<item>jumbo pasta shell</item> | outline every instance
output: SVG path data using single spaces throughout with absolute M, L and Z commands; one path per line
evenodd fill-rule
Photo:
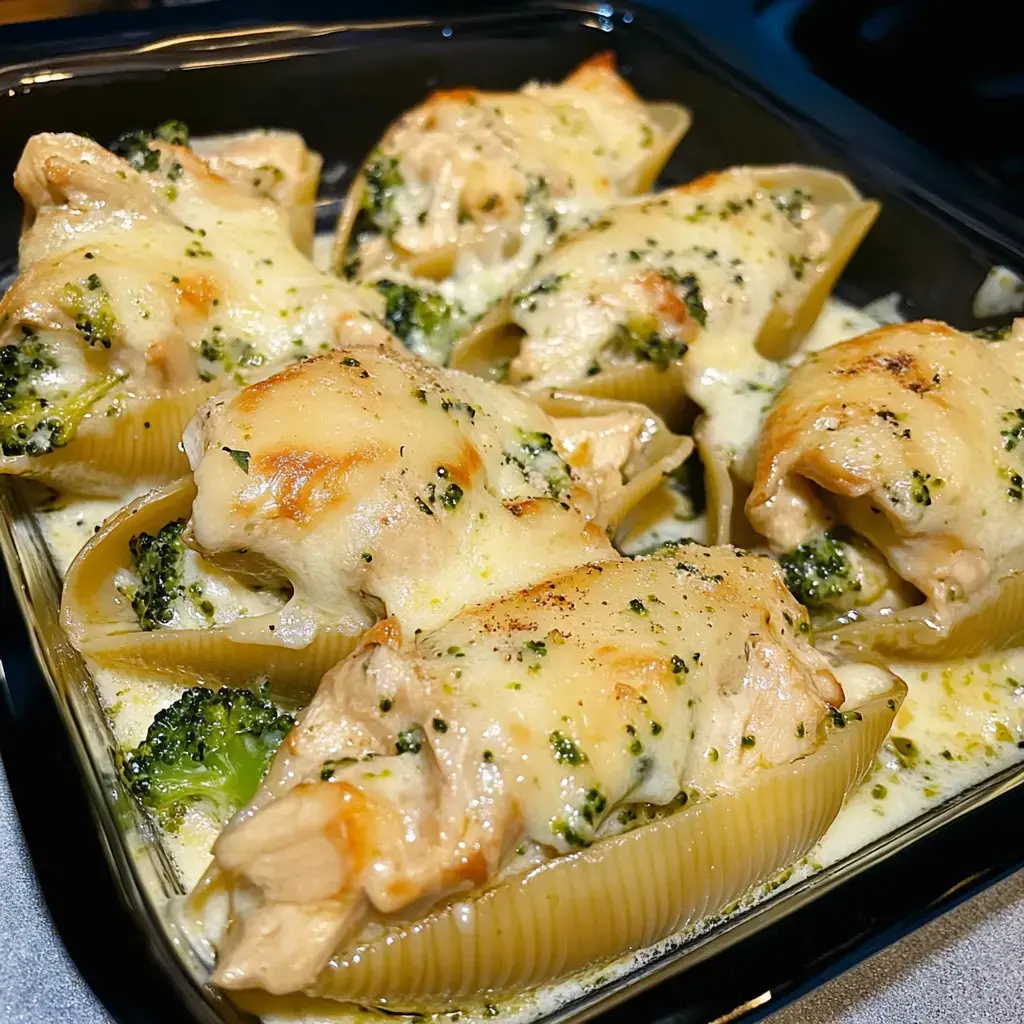
M 693 443 L 690 438 L 669 432 L 663 421 L 640 404 L 553 390 L 532 397 L 555 421 L 589 417 L 612 417 L 620 413 L 639 415 L 643 423 L 643 437 L 641 449 L 622 467 L 608 467 L 609 470 L 621 468 L 624 479 L 611 489 L 597 488 L 598 509 L 597 522 L 613 534 L 642 500 L 661 484 L 666 474 L 677 468 L 692 451 Z M 578 466 L 570 454 L 567 461 L 587 476 L 587 463 Z
M 845 795 L 865 777 L 907 691 L 895 680 L 891 689 L 847 715 L 844 728 L 831 728 L 820 748 L 793 763 L 762 770 L 741 789 L 697 802 L 687 809 L 622 835 L 603 839 L 584 851 L 554 859 L 526 874 L 474 894 L 460 896 L 418 922 L 371 928 L 366 939 L 351 943 L 334 958 L 309 994 L 364 1004 L 385 1003 L 391 1009 L 420 1007 L 480 993 L 527 989 L 651 944 L 720 911 L 748 890 L 807 853 L 838 813 Z
M 1024 559 L 1017 558 L 1014 563 L 997 572 L 987 586 L 963 605 L 953 606 L 951 622 L 942 623 L 928 605 L 920 605 L 890 615 L 851 623 L 832 631 L 831 640 L 842 647 L 854 649 L 864 656 L 910 657 L 916 660 L 951 660 L 974 657 L 1024 644 Z
M 809 279 L 806 288 L 795 303 L 777 304 L 763 324 L 756 340 L 756 347 L 759 353 L 767 358 L 780 360 L 792 355 L 797 345 L 813 326 L 839 277 L 879 214 L 882 206 L 874 200 L 864 200 L 849 180 L 838 174 L 819 169 L 800 166 L 782 166 L 758 172 L 757 181 L 766 189 L 798 188 L 802 186 L 812 193 L 818 201 L 831 205 L 836 222 L 831 233 L 832 239 L 828 251 L 820 259 L 818 272 Z
M 729 469 L 730 458 L 707 442 L 705 421 L 699 421 L 695 427 L 694 438 L 704 469 L 704 477 L 707 513 L 707 535 L 709 544 L 721 544 L 728 543 L 734 505 L 734 485 Z
M 619 195 L 627 196 L 638 195 L 650 191 L 675 149 L 692 124 L 692 113 L 680 104 L 668 102 L 645 103 L 646 116 L 659 130 L 659 135 L 647 156 L 634 171 L 619 181 Z
M 681 363 L 675 362 L 663 370 L 650 363 L 605 368 L 593 376 L 559 387 L 560 392 L 644 404 L 660 417 L 673 429 L 682 429 L 692 418 L 695 407 L 686 393 L 684 374 Z M 450 367 L 486 378 L 495 378 L 498 368 L 506 366 L 518 353 L 525 332 L 511 320 L 509 300 L 507 299 L 493 308 L 454 344 L 449 362 Z M 523 382 L 516 385 L 530 394 L 530 382 Z
M 160 486 L 188 471 L 188 462 L 179 444 L 182 433 L 198 407 L 224 387 L 222 382 L 205 384 L 184 391 L 148 398 L 132 396 L 118 400 L 118 415 L 107 415 L 105 411 L 87 414 L 70 443 L 42 456 L 0 457 L 0 472 L 36 480 L 62 491 L 97 497 L 115 497 L 143 485 Z M 111 404 L 105 401 L 101 405 L 104 410 Z
M 311 696 L 324 673 L 352 650 L 358 638 L 337 629 L 321 628 L 308 646 L 300 648 L 286 646 L 274 637 L 281 613 L 243 618 L 229 624 L 200 629 L 170 628 L 142 631 L 129 603 L 114 589 L 115 572 L 130 565 L 129 539 L 141 532 L 155 533 L 169 521 L 189 517 L 196 490 L 190 475 L 136 500 L 114 515 L 80 552 L 66 574 L 61 606 L 61 622 L 75 649 L 97 666 L 160 675 L 180 682 L 243 686 L 264 675 L 269 681 L 272 694 L 292 702 L 303 703 Z
M 388 244 L 393 252 L 390 264 L 414 276 L 434 280 L 442 280 L 453 272 L 457 255 L 457 245 L 447 244 L 423 253 L 412 253 L 392 241 Z M 364 176 L 360 171 L 349 190 L 337 226 L 332 250 L 331 267 L 335 274 L 342 275 L 348 258 L 354 230 L 365 192 Z

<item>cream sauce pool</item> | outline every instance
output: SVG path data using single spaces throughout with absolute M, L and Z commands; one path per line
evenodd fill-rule
M 889 667 L 908 684 L 909 694 L 873 771 L 852 795 L 829 830 L 806 859 L 753 898 L 828 866 L 1024 757 L 1024 648 L 981 659 L 952 663 L 898 663 Z M 153 715 L 179 697 L 183 687 L 162 679 L 97 670 L 93 674 L 97 692 L 119 744 L 134 746 L 143 738 Z M 572 980 L 548 987 L 500 1007 L 485 1005 L 458 1007 L 463 1020 L 482 1019 L 531 1020 L 693 937 L 691 931 Z M 118 510 L 121 501 L 78 500 L 53 509 L 39 509 L 37 517 L 56 565 L 63 572 L 106 517 Z M 177 833 L 163 837 L 185 887 L 190 888 L 205 870 L 219 826 L 193 810 Z M 873 328 L 879 320 L 833 299 L 802 346 L 802 355 Z M 685 535 L 703 540 L 704 522 L 667 507 L 629 537 L 629 550 Z M 291 1010 L 279 1001 L 262 1009 L 267 1021 L 350 1021 L 373 1014 L 342 1006 L 311 1011 L 308 1003 L 296 1002 Z M 874 670 L 866 666 L 844 666 L 839 672 L 851 704 Z

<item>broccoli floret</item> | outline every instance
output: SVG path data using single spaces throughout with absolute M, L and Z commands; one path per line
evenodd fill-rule
M 635 316 L 618 326 L 605 347 L 605 351 L 613 355 L 632 357 L 641 362 L 650 362 L 660 370 L 666 370 L 672 363 L 681 359 L 688 349 L 688 344 L 660 332 L 657 318 Z
M 155 536 L 144 532 L 130 538 L 129 546 L 136 583 L 122 588 L 122 593 L 129 598 L 143 630 L 148 631 L 167 625 L 173 618 L 175 601 L 186 600 L 211 624 L 214 617 L 214 606 L 204 595 L 201 583 L 185 584 L 184 577 L 186 548 L 181 535 L 186 523 L 184 518 L 167 523 Z
M 75 318 L 75 327 L 92 348 L 99 345 L 107 349 L 111 348 L 117 322 L 111 302 L 110 296 L 98 275 L 90 274 L 84 285 L 68 282 L 64 287 L 62 298 L 62 305 L 67 312 Z
M 251 800 L 277 748 L 294 724 L 294 718 L 268 701 L 266 685 L 259 691 L 223 687 L 216 691 L 197 685 L 155 716 L 142 743 L 120 755 L 121 770 L 126 783 L 146 807 L 156 812 L 162 824 L 171 830 L 177 827 L 189 805 L 205 801 L 219 818 L 225 818 Z
M 688 458 L 677 468 L 667 475 L 667 482 L 670 488 L 678 494 L 687 507 L 678 514 L 680 518 L 691 520 L 706 512 L 707 502 L 705 484 L 705 470 L 699 454 L 695 449 Z
M 58 363 L 51 348 L 41 341 L 30 331 L 21 342 L 0 348 L 0 446 L 4 456 L 43 455 L 69 443 L 75 435 L 80 421 L 93 405 L 122 379 L 117 373 L 88 384 L 74 393 L 45 397 L 40 392 L 45 375 L 58 369 Z
M 160 124 L 154 131 L 138 130 L 127 132 L 118 137 L 110 146 L 111 151 L 125 158 L 139 171 L 156 171 L 159 167 L 159 154 L 148 145 L 152 142 L 158 141 L 181 146 L 188 146 L 190 142 L 190 134 L 188 126 L 180 120 L 170 120 Z
M 862 586 L 847 552 L 847 545 L 830 533 L 826 533 L 781 556 L 780 561 L 783 571 L 785 584 L 800 603 L 811 609 L 826 608 L 848 594 L 860 591 Z
M 1012 330 L 1012 323 L 998 326 L 987 326 L 976 329 L 971 332 L 972 335 L 986 341 L 997 341 L 1004 340 L 1009 337 Z
M 431 362 L 442 365 L 447 362 L 455 336 L 455 318 L 462 312 L 460 307 L 449 303 L 441 296 L 386 279 L 376 282 L 376 289 L 384 296 L 386 303 L 384 318 L 389 329 L 412 351 Z
M 399 159 L 376 152 L 372 155 L 363 170 L 364 190 L 353 233 L 354 239 L 358 241 L 362 235 L 374 235 L 382 233 L 389 238 L 400 225 L 400 217 L 395 207 L 396 193 L 406 184 L 399 168 Z
M 571 487 L 572 477 L 568 466 L 555 449 L 551 435 L 541 432 L 531 432 L 517 429 L 515 443 L 504 452 L 506 462 L 517 466 L 527 481 L 535 484 L 538 476 L 546 484 L 549 497 L 556 498 L 563 496 Z
M 200 340 L 199 356 L 207 365 L 201 366 L 198 376 L 205 381 L 210 381 L 220 374 L 263 365 L 265 357 L 249 342 L 237 337 L 227 338 L 215 330 L 211 337 Z
M 706 326 L 707 314 L 703 301 L 699 278 L 693 273 L 679 274 L 670 267 L 660 272 L 662 276 L 671 282 L 677 287 L 683 289 L 683 300 L 690 315 L 702 328 Z

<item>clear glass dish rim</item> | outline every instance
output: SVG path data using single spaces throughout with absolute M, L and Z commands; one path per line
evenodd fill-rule
M 57 616 L 60 583 L 19 481 L 0 477 L 0 548 L 19 607 L 28 627 L 35 658 L 61 716 L 85 782 L 87 796 L 115 882 L 154 954 L 193 1017 L 204 1024 L 251 1024 L 256 1020 L 204 984 L 204 967 L 175 935 L 163 910 L 163 901 L 181 892 L 173 868 L 141 809 L 125 790 L 114 766 L 112 740 L 87 670 L 64 638 Z M 542 0 L 475 14 L 459 13 L 446 20 L 434 15 L 401 19 L 351 19 L 321 24 L 300 22 L 184 33 L 156 41 L 0 66 L 0 90 L 18 91 L 78 77 L 192 69 L 294 58 L 343 49 L 376 34 L 383 36 L 396 29 L 436 30 L 439 24 L 468 29 L 518 25 L 540 13 L 553 18 L 590 16 L 595 27 L 613 11 L 612 4 Z M 609 1009 L 775 924 L 801 908 L 955 821 L 1024 785 L 1023 761 L 1004 769 L 823 870 L 771 896 L 610 983 L 587 992 L 540 1019 L 539 1024 L 580 1022 Z M 986 229 L 982 232 L 993 245 L 1022 258 L 1020 246 Z M 915 199 L 948 213 L 948 205 L 911 186 Z M 768 110 L 778 114 L 781 106 L 753 83 L 748 83 Z M 99 761 L 99 742 L 108 753 L 108 764 Z M 868 173 L 878 179 L 881 170 L 874 165 Z

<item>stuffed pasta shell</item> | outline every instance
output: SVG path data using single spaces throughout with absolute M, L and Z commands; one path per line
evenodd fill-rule
M 292 244 L 288 217 L 277 202 L 238 190 L 186 147 L 154 138 L 122 158 L 79 136 L 43 134 L 28 141 L 14 178 L 26 207 L 19 276 L 0 304 L 0 361 L 3 367 L 0 472 L 22 474 L 82 493 L 115 494 L 141 483 L 166 483 L 188 467 L 177 445 L 186 422 L 205 398 L 224 387 L 263 376 L 297 358 L 333 346 L 339 326 L 357 317 L 378 339 L 386 333 L 364 316 L 353 289 L 317 269 Z
M 461 89 L 437 92 L 390 127 L 359 173 L 339 226 L 334 265 L 347 278 L 374 283 L 383 293 L 393 325 L 416 351 L 442 363 L 458 330 L 508 290 L 551 245 L 558 232 L 618 197 L 634 195 L 649 188 L 689 123 L 688 112 L 673 104 L 645 104 L 616 72 L 611 53 L 590 59 L 558 85 L 528 84 L 513 94 Z M 405 307 L 395 306 L 400 294 Z
M 842 714 L 843 689 L 801 632 L 805 614 L 787 592 L 773 562 L 729 548 L 680 548 L 661 559 L 593 562 L 469 610 L 438 629 L 410 634 L 391 619 L 379 624 L 350 657 L 330 672 L 283 745 L 258 793 L 215 842 L 213 870 L 192 896 L 193 907 L 215 932 L 228 904 L 214 981 L 225 988 L 307 993 L 401 1009 L 480 992 L 527 987 L 651 942 L 722 906 L 806 851 L 835 814 L 846 792 L 866 771 L 897 709 L 900 686 L 882 679 L 881 692 L 857 711 Z
M 290 233 L 295 246 L 307 256 L 312 255 L 315 225 L 316 201 L 322 157 L 308 148 L 300 135 L 290 131 L 258 129 L 242 133 L 194 138 L 189 143 L 192 150 L 203 159 L 212 172 L 226 179 L 238 190 L 244 193 L 273 199 L 288 215 Z
M 680 418 L 691 400 L 705 413 L 698 433 L 709 469 L 727 469 L 753 445 L 761 409 L 783 377 L 780 361 L 815 319 L 833 283 L 877 213 L 877 204 L 864 201 L 844 177 L 808 167 L 738 168 L 706 176 L 688 185 L 612 207 L 585 230 L 561 239 L 555 250 L 535 267 L 502 306 L 483 319 L 454 349 L 452 365 L 480 373 L 496 373 L 532 390 L 555 387 L 642 401 L 666 416 Z M 728 473 L 708 501 L 725 531 L 728 517 Z
M 858 620 L 836 634 L 870 648 L 913 651 L 915 657 L 968 655 L 1021 640 L 1021 557 L 1024 546 L 1024 464 L 1019 443 L 1024 431 L 1024 334 L 1019 329 L 1003 340 L 986 340 L 933 321 L 888 326 L 814 354 L 793 372 L 766 421 L 760 443 L 753 489 L 746 506 L 750 522 L 782 556 L 795 585 L 811 595 L 804 600 L 837 611 L 839 621 Z
M 183 440 L 194 474 L 129 506 L 106 525 L 73 563 L 65 584 L 63 621 L 76 646 L 94 661 L 230 682 L 251 678 L 258 658 L 276 659 L 272 681 L 280 687 L 306 689 L 379 617 L 390 614 L 407 630 L 433 628 L 467 605 L 528 584 L 554 571 L 614 554 L 605 531 L 689 452 L 690 441 L 670 435 L 654 417 L 633 407 L 590 407 L 556 418 L 511 389 L 426 364 L 389 346 L 336 350 L 210 402 L 199 412 Z M 175 560 L 169 592 L 156 552 Z

